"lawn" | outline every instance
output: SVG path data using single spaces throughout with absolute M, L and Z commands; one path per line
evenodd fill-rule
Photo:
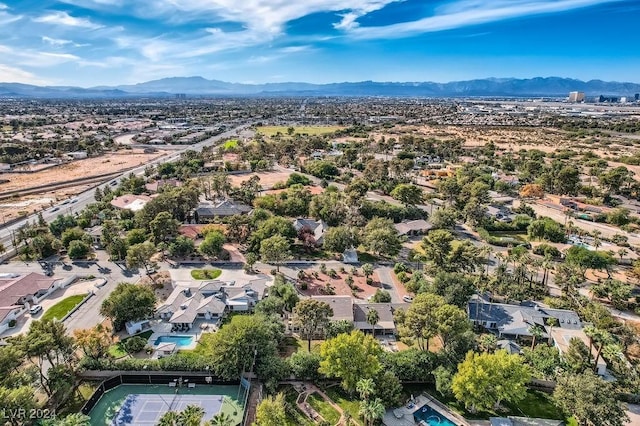
M 233 149 L 237 147 L 239 142 L 237 141 L 239 140 L 227 140 L 223 145 L 223 149 L 226 150 Z
M 297 133 L 302 135 L 305 134 L 311 136 L 333 133 L 344 128 L 339 126 L 292 126 L 294 129 L 293 135 Z M 256 129 L 257 132 L 269 137 L 274 136 L 279 133 L 284 136 L 288 135 L 288 126 L 263 126 Z
M 344 392 L 342 389 L 337 386 L 333 386 L 322 390 L 337 404 L 337 405 L 341 407 L 344 412 L 350 413 L 352 417 L 352 421 L 359 425 L 363 425 L 362 419 L 358 415 L 360 408 L 360 401 L 354 398 L 350 399 Z
M 296 402 L 298 394 L 293 388 L 292 386 L 283 386 L 278 388 L 278 392 L 284 393 L 285 399 L 287 404 L 286 409 L 287 420 L 285 426 L 313 426 L 315 423 L 304 414 L 300 410 L 297 406 Z
M 315 392 L 307 397 L 307 401 L 311 406 L 317 412 L 327 421 L 334 426 L 340 419 L 340 413 L 327 402 L 327 401 Z
M 61 319 L 77 306 L 87 295 L 74 295 L 66 298 L 57 303 L 48 309 L 42 316 L 41 320 L 51 320 L 55 318 L 59 320 Z
M 434 386 L 424 385 L 408 385 L 404 387 L 405 393 L 416 395 L 423 391 L 425 391 L 446 405 L 452 410 L 466 418 L 472 420 L 487 420 L 491 417 L 519 416 L 562 420 L 569 421 L 553 403 L 551 399 L 551 395 L 539 391 L 529 390 L 525 399 L 516 404 L 504 404 L 508 411 L 493 412 L 495 411 L 470 413 L 464 408 L 464 404 L 460 403 L 452 396 L 448 397 L 444 397 L 435 390 Z
M 210 280 L 217 279 L 221 275 L 222 271 L 219 269 L 197 269 L 191 271 L 191 275 L 193 279 L 200 280 Z
M 129 354 L 123 349 L 122 343 L 128 339 L 134 336 L 130 336 L 110 346 L 108 350 L 109 355 L 113 356 L 115 358 L 121 358 Z M 135 336 L 143 337 L 144 339 L 148 339 L 153 334 L 153 330 L 147 330 L 147 331 L 140 333 Z

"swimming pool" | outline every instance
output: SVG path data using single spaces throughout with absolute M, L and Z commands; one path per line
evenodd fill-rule
M 193 345 L 194 336 L 176 335 L 168 335 L 166 336 L 160 336 L 155 340 L 154 345 L 157 346 L 162 343 L 175 343 L 177 348 L 187 347 Z
M 426 404 L 413 413 L 415 419 L 420 425 L 420 421 L 424 422 L 429 426 L 434 426 L 438 425 L 443 426 L 457 426 L 439 412 L 427 405 Z

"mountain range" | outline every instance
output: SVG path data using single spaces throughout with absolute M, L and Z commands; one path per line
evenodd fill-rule
M 501 78 L 478 79 L 445 83 L 425 82 L 376 82 L 370 81 L 323 84 L 297 83 L 293 82 L 257 84 L 232 83 L 216 80 L 209 80 L 202 77 L 171 77 L 132 85 L 104 86 L 85 88 L 66 86 L 39 86 L 16 83 L 0 83 L 0 98 L 104 98 L 165 97 L 181 94 L 196 96 L 393 96 L 416 97 L 567 97 L 570 91 L 582 91 L 590 98 L 601 95 L 614 96 L 632 96 L 640 91 L 640 84 L 624 82 L 608 82 L 600 80 L 583 81 L 574 79 L 555 77 L 538 77 L 529 79 Z

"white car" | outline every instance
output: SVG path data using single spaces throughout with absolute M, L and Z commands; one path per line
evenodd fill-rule
M 35 315 L 42 311 L 42 309 L 43 309 L 41 305 L 35 305 L 30 308 L 30 313 L 31 315 Z
M 402 298 L 404 302 L 408 303 L 412 303 L 413 301 L 413 297 L 406 295 L 404 296 L 402 297 L 404 298 Z

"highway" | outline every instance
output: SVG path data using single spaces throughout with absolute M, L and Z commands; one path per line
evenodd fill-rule
M 193 145 L 185 145 L 179 150 L 169 153 L 150 162 L 144 165 L 124 172 L 118 177 L 109 179 L 99 186 L 102 189 L 108 186 L 115 187 L 120 180 L 132 173 L 136 175 L 142 175 L 147 166 L 160 164 L 177 160 L 183 152 L 188 150 L 201 151 L 204 147 L 212 145 L 226 138 L 234 136 L 238 131 L 242 130 L 252 124 L 244 124 L 220 134 Z M 52 207 L 42 211 L 43 217 L 47 222 L 52 222 L 59 214 L 70 214 L 82 211 L 88 205 L 95 202 L 94 196 L 95 192 L 95 188 L 83 192 L 72 198 L 66 199 Z M 8 252 L 12 247 L 12 233 L 14 233 L 27 222 L 32 222 L 37 221 L 37 214 L 33 214 L 19 221 L 9 225 L 5 226 L 0 225 L 0 242 Z

